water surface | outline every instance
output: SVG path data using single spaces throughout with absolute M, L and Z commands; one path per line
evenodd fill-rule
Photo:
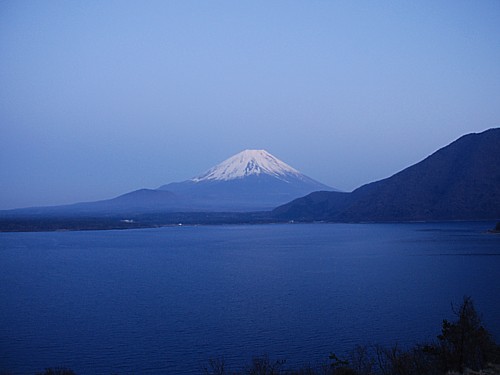
M 494 223 L 441 223 L 437 224 L 323 224 L 175 227 L 155 229 L 92 232 L 0 233 L 0 370 L 16 374 L 30 374 L 48 367 L 67 366 L 81 374 L 195 374 L 210 357 L 223 356 L 233 368 L 246 364 L 253 355 L 267 354 L 272 358 L 286 358 L 289 364 L 317 363 L 327 359 L 330 352 L 345 353 L 356 345 L 373 343 L 411 345 L 436 338 L 443 318 L 452 319 L 451 302 L 459 303 L 464 295 L 471 295 L 487 326 L 500 341 L 500 236 L 483 233 Z

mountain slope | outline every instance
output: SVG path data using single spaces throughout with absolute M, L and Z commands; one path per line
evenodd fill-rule
M 302 178 L 303 176 L 300 172 L 283 162 L 264 150 L 245 150 L 227 159 L 209 170 L 202 175 L 192 179 L 193 182 L 214 181 L 225 181 L 243 178 L 250 176 L 268 175 L 286 181 L 289 179 Z
M 365 185 L 346 195 L 335 193 L 315 193 L 289 203 L 274 210 L 274 216 L 294 220 L 368 221 L 454 220 L 467 220 L 496 219 L 500 218 L 500 129 L 491 129 L 482 133 L 465 135 L 449 145 L 441 149 L 422 161 L 386 179 Z
M 205 173 L 190 180 L 164 185 L 157 189 L 140 189 L 111 199 L 94 202 L 79 203 L 61 206 L 20 209 L 0 212 L 0 216 L 33 215 L 41 216 L 46 215 L 101 215 L 179 212 L 205 212 L 240 211 L 244 212 L 268 210 L 317 190 L 335 190 L 302 174 L 292 167 L 263 150 L 245 150 L 212 168 Z
M 35 207 L 0 211 L 0 217 L 47 216 L 99 216 L 104 215 L 104 216 L 117 214 L 121 215 L 166 210 L 171 210 L 175 207 L 181 207 L 182 201 L 174 193 L 166 191 L 162 191 L 147 189 L 140 189 L 119 196 L 111 199 L 91 202 L 84 202 L 66 205 L 57 206 Z
M 199 176 L 183 182 L 169 184 L 161 186 L 159 190 L 169 191 L 191 202 L 192 209 L 223 210 L 241 210 L 245 211 L 270 209 L 296 198 L 320 190 L 335 190 L 304 175 L 292 167 L 278 159 L 264 150 L 245 150 L 231 157 Z

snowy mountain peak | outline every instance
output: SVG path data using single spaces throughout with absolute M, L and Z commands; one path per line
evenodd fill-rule
M 302 177 L 301 173 L 295 169 L 264 150 L 245 150 L 227 159 L 209 170 L 201 176 L 193 178 L 191 181 L 196 182 L 214 180 L 224 181 L 242 178 L 247 176 L 265 174 L 273 176 L 280 179 L 285 180 L 287 176 Z

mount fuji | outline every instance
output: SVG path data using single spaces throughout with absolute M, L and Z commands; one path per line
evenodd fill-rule
M 245 150 L 220 163 L 199 176 L 186 181 L 161 186 L 158 191 L 167 191 L 173 193 L 182 201 L 188 204 L 190 209 L 216 211 L 214 210 L 243 211 L 268 210 L 281 204 L 315 191 L 336 191 L 336 190 L 309 177 L 264 150 Z
M 306 176 L 264 150 L 245 150 L 222 162 L 201 175 L 185 181 L 167 184 L 155 189 L 141 189 L 124 194 L 112 199 L 61 206 L 32 208 L 5 211 L 4 214 L 25 215 L 65 215 L 108 216 L 118 214 L 136 215 L 145 213 L 216 212 L 248 212 L 269 210 L 315 191 L 337 191 Z

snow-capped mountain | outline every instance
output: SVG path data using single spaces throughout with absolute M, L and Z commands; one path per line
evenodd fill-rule
M 132 215 L 145 213 L 204 212 L 240 212 L 263 211 L 269 210 L 315 191 L 330 191 L 335 190 L 302 174 L 297 170 L 263 150 L 245 150 L 233 156 L 212 168 L 200 176 L 181 182 L 166 184 L 157 189 L 141 189 L 124 194 L 114 198 L 95 202 L 78 203 L 71 205 L 42 208 L 26 209 L 27 213 L 59 215 L 63 214 L 94 215 L 108 215 L 123 214 Z
M 180 183 L 173 183 L 161 186 L 158 190 L 169 191 L 177 195 L 180 202 L 184 202 L 189 210 L 226 211 L 250 211 L 271 209 L 281 204 L 315 191 L 323 190 L 332 191 L 336 190 L 304 175 L 294 168 L 264 150 L 244 150 L 210 169 L 201 175 Z
M 214 180 L 225 181 L 246 177 L 253 175 L 267 174 L 285 181 L 290 177 L 295 178 L 300 178 L 301 173 L 292 167 L 272 155 L 265 150 L 245 150 L 227 159 L 209 170 L 201 176 L 193 178 L 192 181 L 197 182 Z

